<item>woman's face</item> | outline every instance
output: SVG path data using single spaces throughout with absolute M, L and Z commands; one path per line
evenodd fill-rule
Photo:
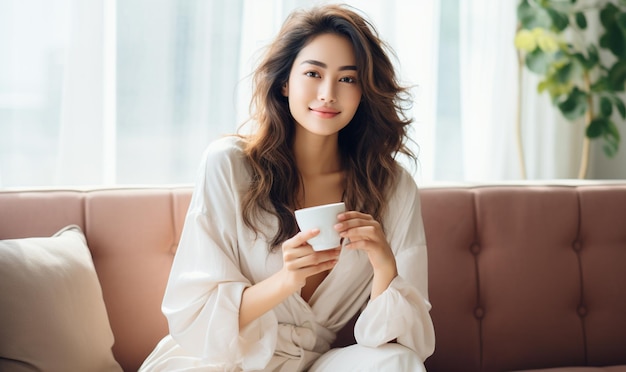
M 358 107 L 361 97 L 361 88 L 357 80 L 356 59 L 352 45 L 346 37 L 333 34 L 322 34 L 313 38 L 297 55 L 292 66 L 287 84 L 283 87 L 282 92 L 288 99 L 290 111 L 298 126 L 297 130 L 303 129 L 313 134 L 324 136 L 334 135 L 347 125 L 353 117 Z

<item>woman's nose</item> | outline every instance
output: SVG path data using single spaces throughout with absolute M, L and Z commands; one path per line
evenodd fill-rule
M 318 99 L 321 101 L 331 103 L 336 101 L 336 99 L 335 84 L 330 81 L 326 81 L 321 84 L 320 84 L 318 92 Z

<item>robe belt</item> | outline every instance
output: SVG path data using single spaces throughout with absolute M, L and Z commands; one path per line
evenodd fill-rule
M 304 354 L 313 353 L 320 354 L 329 350 L 330 344 L 335 336 L 333 332 L 318 324 L 306 321 L 302 326 L 297 326 L 292 324 L 282 323 L 278 323 L 277 341 L 275 353 L 289 358 L 298 359 L 302 358 Z

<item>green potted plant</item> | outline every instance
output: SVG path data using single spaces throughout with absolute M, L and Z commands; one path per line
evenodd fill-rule
M 626 0 L 597 0 L 587 1 L 565 0 L 520 0 L 517 10 L 518 28 L 515 40 L 520 66 L 520 88 L 521 84 L 521 72 L 524 67 L 541 77 L 537 87 L 539 93 L 548 92 L 553 104 L 568 121 L 585 120 L 585 132 L 579 178 L 586 178 L 589 154 L 589 139 L 602 140 L 604 153 L 611 158 L 618 152 L 621 139 L 620 130 L 613 118 L 626 119 L 626 107 L 623 96 L 626 79 Z M 592 36 L 586 28 L 592 14 L 599 16 L 599 32 Z M 518 107 L 518 136 L 521 131 Z M 520 154 L 524 155 L 519 140 Z

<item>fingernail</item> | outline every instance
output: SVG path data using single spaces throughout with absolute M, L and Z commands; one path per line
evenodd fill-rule
M 334 228 L 336 229 L 340 229 L 344 226 L 340 223 L 333 226 L 335 227 Z

